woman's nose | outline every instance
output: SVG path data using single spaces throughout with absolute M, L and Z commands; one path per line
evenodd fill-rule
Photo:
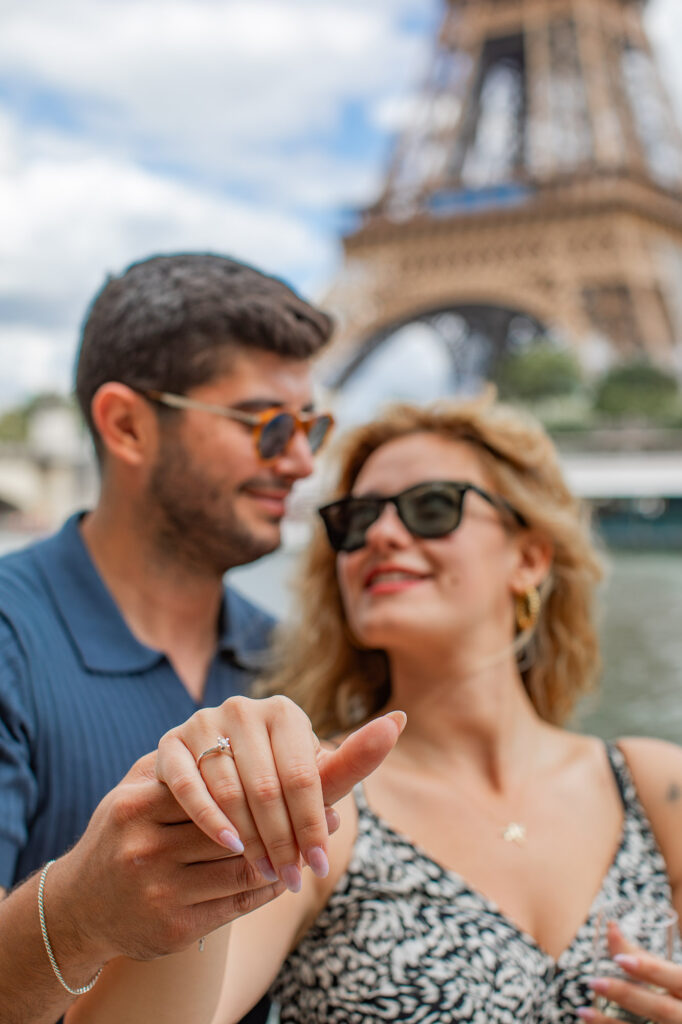
M 366 544 L 377 548 L 403 546 L 411 540 L 412 536 L 403 523 L 393 502 L 387 502 L 379 516 L 368 529 L 366 535 Z

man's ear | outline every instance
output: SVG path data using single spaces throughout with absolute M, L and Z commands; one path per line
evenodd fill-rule
M 531 588 L 538 587 L 550 574 L 554 553 L 554 547 L 552 541 L 545 535 L 535 530 L 524 530 L 517 536 L 517 562 L 511 581 L 511 589 L 514 594 L 523 594 L 528 592 Z
M 99 387 L 92 399 L 91 410 L 93 421 L 108 456 L 131 467 L 141 466 L 148 458 L 149 452 L 158 444 L 158 427 L 155 415 L 148 400 L 127 385 L 117 382 L 107 382 Z

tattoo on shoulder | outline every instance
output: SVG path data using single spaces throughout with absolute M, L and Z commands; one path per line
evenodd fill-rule
M 680 801 L 682 798 L 682 786 L 675 782 L 671 782 L 666 792 L 666 802 L 673 803 Z

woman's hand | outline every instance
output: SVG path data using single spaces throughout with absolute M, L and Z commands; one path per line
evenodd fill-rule
M 393 747 L 405 724 L 405 715 L 398 711 L 372 721 L 351 735 L 335 750 L 323 750 L 306 715 L 288 698 L 277 696 L 264 699 L 230 698 L 217 708 L 199 710 L 184 724 L 167 732 L 159 744 L 156 769 L 158 779 L 165 782 L 182 808 L 206 835 L 236 854 L 241 852 L 269 883 L 281 879 L 292 892 L 301 888 L 301 856 L 319 878 L 328 874 L 327 841 L 339 822 L 335 812 L 324 806 L 333 804 L 376 768 Z M 217 753 L 202 759 L 199 769 L 196 761 L 204 751 L 217 746 L 219 737 L 228 737 L 230 753 Z
M 632 980 L 602 977 L 591 979 L 589 983 L 591 989 L 598 995 L 602 995 L 625 1010 L 655 1024 L 682 1024 L 682 965 L 652 955 L 642 950 L 629 946 L 613 926 L 613 944 L 626 951 L 615 954 L 614 960 Z M 619 1024 L 619 1018 L 605 1015 L 591 1008 L 583 1008 L 578 1011 L 581 1019 L 601 1024 Z

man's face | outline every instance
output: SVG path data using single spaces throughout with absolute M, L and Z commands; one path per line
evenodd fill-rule
M 295 481 L 312 473 L 313 459 L 305 434 L 298 430 L 283 453 L 269 462 L 263 462 L 257 451 L 252 430 L 246 425 L 202 410 L 174 411 L 160 418 L 160 446 L 150 477 L 148 493 L 150 514 L 159 522 L 159 539 L 178 556 L 196 567 L 221 574 L 231 567 L 253 561 L 278 548 L 286 498 Z M 297 412 L 312 410 L 312 385 L 307 362 L 260 351 L 238 351 L 230 358 L 229 369 L 208 382 L 186 392 L 194 400 L 254 413 L 277 406 Z

